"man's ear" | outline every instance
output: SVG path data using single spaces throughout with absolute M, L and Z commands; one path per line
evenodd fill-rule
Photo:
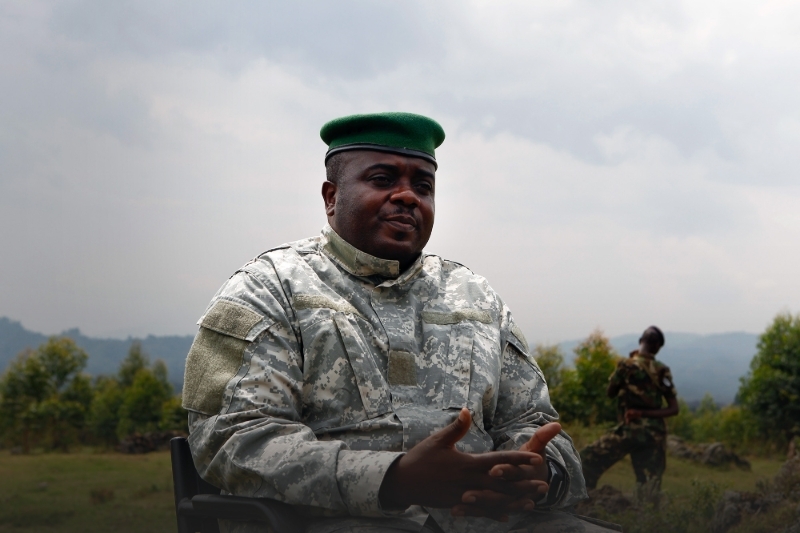
M 329 217 L 333 216 L 335 212 L 336 196 L 338 189 L 337 185 L 330 181 L 324 181 L 322 185 L 322 196 L 325 203 L 325 207 L 326 215 Z

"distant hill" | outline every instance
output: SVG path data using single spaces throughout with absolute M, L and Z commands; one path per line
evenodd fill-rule
M 657 357 L 671 367 L 674 379 L 680 395 L 689 402 L 698 402 L 707 391 L 720 403 L 732 403 L 739 386 L 739 378 L 747 373 L 750 361 L 755 353 L 758 335 L 740 332 L 705 335 L 683 333 L 665 332 L 667 343 Z M 124 340 L 86 337 L 76 328 L 58 334 L 71 338 L 90 355 L 86 371 L 93 375 L 116 373 L 120 362 L 126 355 L 131 344 L 135 339 L 130 337 Z M 152 360 L 161 359 L 167 363 L 170 380 L 179 391 L 182 386 L 185 358 L 193 340 L 192 336 L 151 336 L 140 339 L 142 347 Z M 19 322 L 0 317 L 0 372 L 20 352 L 26 348 L 35 348 L 48 339 L 46 335 L 25 329 Z M 620 354 L 625 355 L 637 347 L 638 334 L 629 334 L 611 338 L 611 343 Z M 580 341 L 574 340 L 559 344 L 566 354 L 567 363 L 571 362 L 574 348 Z
M 149 336 L 139 339 L 130 337 L 124 340 L 95 338 L 85 336 L 77 329 L 69 329 L 57 335 L 73 339 L 77 345 L 86 351 L 89 355 L 86 372 L 93 375 L 108 374 L 116 374 L 121 361 L 125 358 L 132 343 L 136 340 L 140 340 L 144 351 L 150 356 L 151 361 L 163 359 L 167 365 L 169 378 L 178 392 L 182 387 L 185 360 L 194 336 Z M 19 353 L 27 348 L 34 349 L 47 340 L 48 336 L 25 329 L 20 323 L 0 316 L 0 371 L 5 369 L 10 361 Z
M 739 378 L 748 372 L 751 359 L 755 354 L 759 335 L 742 332 L 703 335 L 686 333 L 665 332 L 666 344 L 656 357 L 671 368 L 674 380 L 680 396 L 690 403 L 699 401 L 706 393 L 710 393 L 718 403 L 727 404 L 733 401 L 739 386 Z M 638 347 L 639 334 L 629 334 L 610 338 L 611 343 L 620 354 L 625 356 Z M 582 341 L 574 340 L 559 344 L 566 354 L 567 361 L 571 362 L 574 348 Z

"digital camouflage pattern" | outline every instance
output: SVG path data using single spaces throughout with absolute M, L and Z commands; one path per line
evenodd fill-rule
M 618 425 L 609 432 L 580 452 L 587 489 L 594 489 L 602 473 L 630 453 L 639 491 L 643 497 L 652 498 L 660 489 L 660 483 L 666 464 L 666 424 L 663 418 L 641 418 L 626 424 L 624 418 L 626 409 L 661 409 L 665 399 L 675 398 L 677 394 L 669 368 L 651 356 L 645 356 L 634 350 L 629 358 L 620 361 L 609 380 L 608 395 L 618 399 Z
M 471 410 L 474 425 L 457 447 L 464 452 L 476 453 L 520 447 L 539 426 L 559 418 L 550 402 L 546 383 L 508 309 L 483 278 L 456 263 L 425 253 L 401 275 L 397 262 L 375 258 L 352 247 L 326 225 L 321 236 L 288 244 L 264 253 L 237 271 L 211 300 L 187 360 L 184 406 L 190 410 L 190 445 L 197 469 L 203 478 L 227 492 L 243 496 L 275 498 L 298 506 L 312 519 L 309 532 L 362 530 L 351 524 L 354 519 L 367 528 L 377 520 L 378 528 L 420 531 L 429 514 L 445 531 L 508 531 L 510 525 L 478 519 L 451 518 L 448 510 L 413 507 L 402 513 L 382 511 L 377 494 L 386 470 L 401 454 L 454 420 L 463 405 Z M 547 447 L 546 453 L 567 471 L 567 489 L 555 507 L 570 506 L 586 496 L 579 459 L 570 438 L 562 431 Z M 258 531 L 257 524 L 227 523 L 229 531 Z M 573 517 L 553 511 L 551 516 Z

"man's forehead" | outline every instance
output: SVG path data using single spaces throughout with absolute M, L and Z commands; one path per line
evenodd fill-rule
M 340 154 L 349 173 L 359 173 L 375 169 L 382 169 L 401 173 L 408 172 L 419 175 L 424 175 L 434 179 L 436 168 L 431 162 L 422 158 L 402 155 L 374 150 L 353 150 Z

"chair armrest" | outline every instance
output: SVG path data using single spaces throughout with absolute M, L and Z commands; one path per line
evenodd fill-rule
M 219 519 L 266 522 L 275 532 L 286 533 L 301 532 L 304 528 L 303 520 L 290 505 L 274 500 L 259 498 L 202 494 L 193 497 L 190 502 L 186 500 L 182 501 L 180 506 L 180 512 L 195 516 L 204 516 Z

